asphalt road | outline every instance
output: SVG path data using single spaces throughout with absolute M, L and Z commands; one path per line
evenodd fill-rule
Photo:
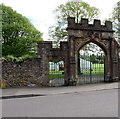
M 48 95 L 44 96 L 36 97 L 22 98 L 8 99 L 4 99 L 2 102 L 2 109 L 3 117 L 118 117 L 118 90 L 116 89 L 112 89 L 110 90 L 92 91 L 76 93 L 72 93 Z

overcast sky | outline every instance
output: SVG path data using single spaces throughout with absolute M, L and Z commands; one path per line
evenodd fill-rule
M 64 3 L 69 0 L 1 0 L 0 3 L 4 3 L 6 5 L 11 7 L 19 13 L 26 17 L 33 23 L 36 28 L 42 32 L 43 32 L 43 36 L 44 40 L 47 40 L 48 38 L 48 28 L 54 24 L 55 22 L 53 11 L 58 5 Z M 90 5 L 95 7 L 99 9 L 100 11 L 100 15 L 99 19 L 103 20 L 107 18 L 109 18 L 114 6 L 119 0 L 82 0 L 85 2 L 89 3 Z

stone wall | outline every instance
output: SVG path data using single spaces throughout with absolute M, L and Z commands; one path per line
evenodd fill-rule
M 30 59 L 25 59 L 21 61 L 17 61 L 13 60 L 15 61 L 9 59 L 5 60 L 2 61 L 2 79 L 5 79 L 7 81 L 7 85 L 8 87 L 21 86 L 30 86 L 32 83 L 32 85 L 36 85 L 40 86 L 45 85 L 43 86 L 47 85 L 48 80 L 44 74 L 43 68 L 41 64 L 42 63 L 40 58 L 34 58 L 36 59 L 28 58 Z
M 119 68 L 118 68 L 119 80 L 120 82 L 120 57 L 119 59 Z

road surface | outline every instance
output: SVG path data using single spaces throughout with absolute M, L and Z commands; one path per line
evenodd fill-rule
M 111 89 L 109 90 L 91 91 L 79 92 L 60 94 L 50 94 L 43 96 L 36 97 L 22 98 L 9 99 L 5 99 L 2 101 L 3 107 L 2 106 L 3 112 L 3 117 L 118 117 L 118 89 Z

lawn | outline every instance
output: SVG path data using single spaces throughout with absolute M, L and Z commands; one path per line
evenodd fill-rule
M 104 64 L 92 64 L 91 68 L 92 66 L 91 70 L 92 68 L 91 72 L 90 70 L 91 69 L 81 70 L 81 75 L 90 75 L 90 72 L 92 76 L 93 75 L 103 75 L 104 73 Z M 60 78 L 64 77 L 64 70 L 59 71 L 49 70 L 49 79 Z
M 52 79 L 56 78 L 60 78 L 64 77 L 64 71 L 62 70 L 63 71 L 59 71 L 49 70 L 49 78 Z
M 92 64 L 91 69 L 90 71 L 90 69 L 82 70 L 81 71 L 82 75 L 90 75 L 91 72 L 91 75 L 100 75 L 104 74 L 104 64 Z

